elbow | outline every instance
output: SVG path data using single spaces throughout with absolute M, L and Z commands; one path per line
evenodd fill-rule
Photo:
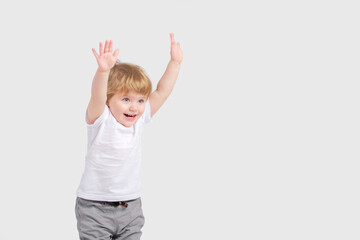
M 156 91 L 159 97 L 160 98 L 164 101 L 167 100 L 167 99 L 171 93 L 171 90 L 159 89 L 158 87 Z

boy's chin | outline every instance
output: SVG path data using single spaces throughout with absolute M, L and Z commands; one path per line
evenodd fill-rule
M 120 124 L 126 127 L 131 127 L 136 123 L 138 119 L 136 119 L 132 121 L 122 120 L 123 121 L 118 121 Z
M 128 128 L 133 126 L 135 123 L 119 122 L 117 123 L 119 123 L 125 127 L 129 127 Z

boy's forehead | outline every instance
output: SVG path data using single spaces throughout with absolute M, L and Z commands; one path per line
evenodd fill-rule
M 118 92 L 117 94 L 120 96 L 124 97 L 139 98 L 145 98 L 145 95 L 144 95 L 140 93 L 138 93 L 134 91 L 131 91 L 127 92 Z

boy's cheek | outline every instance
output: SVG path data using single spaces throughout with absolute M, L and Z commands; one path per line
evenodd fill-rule
M 140 116 L 141 115 L 144 113 L 145 109 L 145 107 L 143 107 L 140 112 Z
M 139 118 L 137 119 L 142 118 L 140 117 L 144 114 L 142 113 L 140 115 L 139 113 L 137 117 Z
M 141 116 L 142 116 L 144 112 L 140 112 L 137 116 L 137 119 L 141 118 Z

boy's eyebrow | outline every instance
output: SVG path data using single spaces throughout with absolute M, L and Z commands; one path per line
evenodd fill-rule
M 143 99 L 146 97 L 144 96 L 138 96 L 140 97 L 135 97 L 133 98 Z
M 128 95 L 123 95 L 122 98 L 128 98 L 141 99 L 145 99 L 145 96 L 137 97 L 132 97 Z

